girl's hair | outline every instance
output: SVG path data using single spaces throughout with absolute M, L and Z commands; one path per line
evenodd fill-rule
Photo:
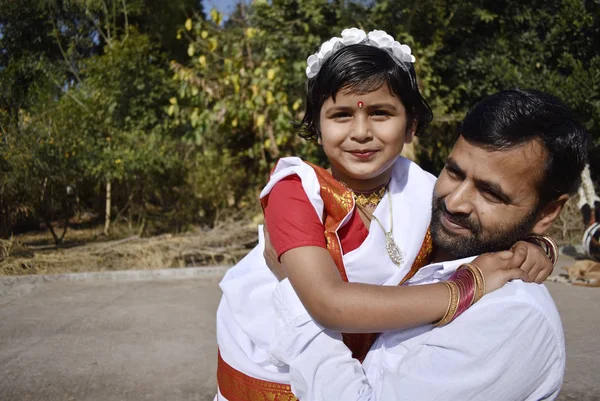
M 302 121 L 296 125 L 300 130 L 299 135 L 306 139 L 316 140 L 321 136 L 320 127 L 320 112 L 323 104 L 330 96 L 335 101 L 336 94 L 341 90 L 346 90 L 352 93 L 367 93 L 379 89 L 383 84 L 387 84 L 392 93 L 400 98 L 411 122 L 417 124 L 415 134 L 420 135 L 427 124 L 432 121 L 433 115 L 430 107 L 418 89 L 415 71 L 411 63 L 399 61 L 385 50 L 364 44 L 356 44 L 343 47 L 338 50 L 324 62 L 318 74 L 307 81 L 306 111 Z

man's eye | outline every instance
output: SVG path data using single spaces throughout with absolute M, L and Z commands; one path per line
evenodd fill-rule
M 494 193 L 492 192 L 486 191 L 482 191 L 482 194 L 484 198 L 490 202 L 495 203 L 501 203 L 502 201 L 502 199 Z
M 445 170 L 448 176 L 452 178 L 453 179 L 458 179 L 459 177 L 459 176 L 456 171 L 451 170 L 451 169 L 446 168 Z

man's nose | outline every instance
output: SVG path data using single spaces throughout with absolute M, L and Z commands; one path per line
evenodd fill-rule
M 468 215 L 470 215 L 473 210 L 473 205 L 472 201 L 473 197 L 473 192 L 467 183 L 463 183 L 458 186 L 449 194 L 445 198 L 445 204 L 446 208 L 449 212 L 453 214 L 458 213 Z

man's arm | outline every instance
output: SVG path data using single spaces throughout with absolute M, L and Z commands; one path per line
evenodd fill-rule
M 352 358 L 339 335 L 322 329 L 306 315 L 291 288 L 284 280 L 276 291 L 275 300 L 283 329 L 277 334 L 271 354 L 277 359 L 289 365 L 293 392 L 303 401 L 321 401 L 337 399 L 367 401 L 408 400 L 479 400 L 518 401 L 556 398 L 561 385 L 564 368 L 564 341 L 555 326 L 543 312 L 511 293 L 525 284 L 515 283 L 486 297 L 450 325 L 429 331 L 422 328 L 420 333 L 412 336 L 406 332 L 386 333 L 376 344 L 365 364 L 369 374 L 370 384 L 360 363 Z

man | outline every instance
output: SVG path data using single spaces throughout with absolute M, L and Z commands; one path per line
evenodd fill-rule
M 289 365 L 292 390 L 301 401 L 332 400 L 496 400 L 500 401 L 554 399 L 560 390 L 565 366 L 564 336 L 558 312 L 545 286 L 515 281 L 484 297 L 448 326 L 434 328 L 430 325 L 402 331 L 383 333 L 371 349 L 363 364 L 352 358 L 339 333 L 324 330 L 310 318 L 287 280 L 282 280 L 274 294 L 275 308 L 279 314 L 280 328 L 272 343 L 271 356 L 280 363 Z M 459 128 L 459 137 L 434 188 L 431 229 L 436 252 L 434 263 L 422 268 L 408 283 L 412 286 L 446 280 L 458 267 L 482 253 L 504 249 L 530 233 L 543 234 L 558 216 L 584 166 L 587 152 L 587 134 L 558 99 L 537 91 L 511 90 L 498 93 L 484 100 L 471 110 Z

